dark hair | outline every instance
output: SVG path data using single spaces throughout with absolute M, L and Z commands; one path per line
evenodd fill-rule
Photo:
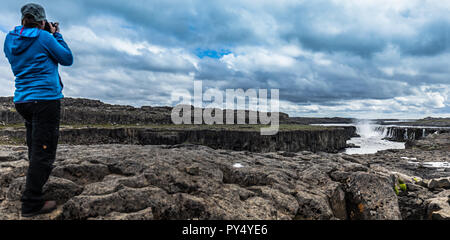
M 32 15 L 28 14 L 27 14 L 23 17 L 22 21 L 22 25 L 25 27 L 30 28 L 41 28 L 43 26 L 41 22 L 36 21 L 34 17 Z

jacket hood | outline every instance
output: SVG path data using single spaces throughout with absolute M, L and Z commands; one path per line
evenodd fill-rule
M 9 33 L 11 35 L 12 39 L 12 43 L 10 46 L 12 55 L 16 55 L 20 54 L 29 48 L 39 36 L 39 35 L 42 30 L 37 28 L 25 28 L 22 26 L 17 26 L 16 28 Z

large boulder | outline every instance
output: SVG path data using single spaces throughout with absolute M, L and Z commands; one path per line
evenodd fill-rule
M 59 218 L 62 219 L 82 219 L 95 218 L 101 216 L 106 216 L 113 213 L 128 213 L 137 212 L 149 208 L 155 209 L 159 215 L 168 211 L 172 208 L 176 208 L 177 206 L 170 202 L 170 197 L 164 191 L 158 188 L 151 187 L 136 189 L 126 187 L 114 193 L 103 195 L 80 195 L 73 198 L 66 203 L 63 207 L 63 211 Z
M 43 188 L 44 195 L 44 199 L 49 200 L 54 200 L 61 204 L 65 202 L 75 196 L 79 195 L 83 191 L 83 187 L 78 185 L 71 181 L 66 179 L 54 177 L 50 177 L 48 181 Z M 26 177 L 21 177 L 14 180 L 10 185 L 6 200 L 11 201 L 19 201 L 25 188 Z
M 398 204 L 398 200 L 393 188 L 393 184 L 391 179 L 373 174 L 369 173 L 359 172 L 351 175 L 348 181 L 346 188 L 347 209 L 350 219 L 359 220 L 401 220 L 401 215 Z
M 450 177 L 444 177 L 446 178 L 441 178 L 431 179 L 428 184 L 428 188 L 432 189 L 443 188 L 450 188 Z
M 446 190 L 436 195 L 436 196 L 437 197 L 426 200 L 425 204 L 427 207 L 427 211 L 428 219 L 433 220 L 450 220 L 450 190 Z
M 104 177 L 110 174 L 109 169 L 106 165 L 100 164 L 83 163 L 81 164 L 70 164 L 58 166 L 54 168 L 52 172 L 52 176 L 68 179 L 79 184 L 83 185 L 88 183 L 97 182 L 101 181 Z

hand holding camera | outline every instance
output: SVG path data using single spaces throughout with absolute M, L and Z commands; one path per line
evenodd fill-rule
M 45 24 L 44 30 L 45 30 L 53 34 L 56 32 L 59 32 L 59 24 L 58 22 L 54 22 L 56 23 L 46 21 Z

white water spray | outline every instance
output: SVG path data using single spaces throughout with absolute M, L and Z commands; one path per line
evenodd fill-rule
M 368 120 L 360 120 L 355 123 L 356 129 L 356 133 L 361 137 L 353 138 L 347 142 L 350 143 L 360 147 L 361 148 L 350 148 L 346 149 L 346 154 L 371 154 L 381 150 L 392 149 L 405 149 L 405 143 L 395 142 L 389 141 L 384 139 L 389 133 L 386 127 L 375 124 L 374 121 Z
M 383 138 L 384 136 L 384 129 L 377 128 L 373 121 L 369 120 L 360 120 L 356 123 L 357 133 L 357 134 L 361 136 L 361 138 Z

